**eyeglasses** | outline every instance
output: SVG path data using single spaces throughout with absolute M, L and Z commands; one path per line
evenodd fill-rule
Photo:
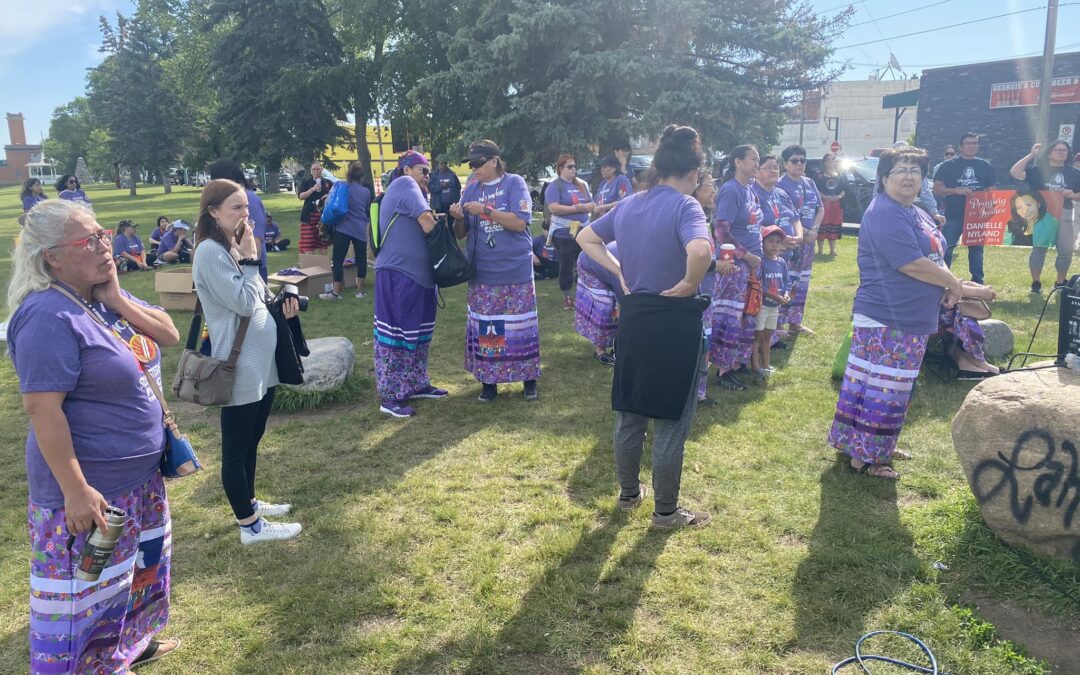
M 801 158 L 794 157 L 787 160 L 789 163 L 796 164 L 805 164 L 807 160 L 803 157 L 804 158 Z
M 890 176 L 894 176 L 904 178 L 908 177 L 921 178 L 922 174 L 922 171 L 920 167 L 902 167 L 900 168 L 894 169 L 887 174 Z
M 77 180 L 75 179 L 69 179 L 67 182 L 67 184 L 77 184 Z
M 484 158 L 472 160 L 467 165 L 472 169 L 477 169 L 489 162 L 491 158 Z
M 568 164 L 564 165 L 565 170 L 566 169 L 575 169 L 575 171 L 577 167 L 576 164 Z
M 955 156 L 955 152 L 947 152 L 943 154 L 946 157 L 953 157 Z
M 83 247 L 88 251 L 92 253 L 97 252 L 104 246 L 108 246 L 111 242 L 113 235 L 112 231 L 103 229 L 92 235 L 83 239 L 67 242 L 63 242 L 51 248 L 64 247 Z

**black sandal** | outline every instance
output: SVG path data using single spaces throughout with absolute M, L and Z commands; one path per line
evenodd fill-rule
M 173 638 L 170 640 L 175 640 L 175 646 L 164 652 L 160 652 L 161 648 L 165 645 L 167 641 L 151 640 L 144 650 L 130 665 L 131 668 L 159 660 L 168 656 L 177 650 L 181 644 L 180 638 Z

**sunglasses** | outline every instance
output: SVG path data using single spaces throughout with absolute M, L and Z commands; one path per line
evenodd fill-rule
M 577 167 L 576 164 L 568 164 L 564 165 L 565 170 L 566 169 L 572 169 L 576 170 Z
M 421 166 L 422 167 L 419 167 L 421 172 L 423 176 L 429 176 L 430 174 L 430 168 Z
M 103 229 L 92 235 L 83 239 L 67 242 L 63 242 L 51 248 L 64 247 L 83 247 L 88 251 L 92 253 L 97 252 L 104 246 L 108 246 L 111 242 L 113 235 L 112 231 Z
M 67 184 L 77 184 L 77 182 L 75 179 L 71 179 L 67 181 Z
M 469 161 L 468 166 L 472 169 L 477 169 L 489 162 L 491 158 L 483 158 Z
M 946 157 L 954 157 L 956 153 L 952 152 L 947 152 L 943 154 Z
M 805 164 L 807 160 L 805 159 L 807 158 L 794 158 L 794 157 L 787 160 L 789 163 L 796 164 Z

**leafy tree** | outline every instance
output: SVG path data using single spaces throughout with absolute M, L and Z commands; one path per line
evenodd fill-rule
M 336 120 L 345 118 L 341 86 L 329 76 L 342 62 L 342 48 L 329 22 L 322 0 L 214 0 L 207 7 L 207 30 L 216 32 L 209 69 L 217 99 L 216 124 L 222 131 L 229 153 L 239 161 L 263 164 L 268 172 L 268 188 L 277 191 L 279 168 L 286 157 L 294 157 L 305 163 L 322 155 L 325 148 L 336 143 L 343 133 Z
M 50 124 L 48 138 L 44 139 L 44 156 L 56 161 L 64 173 L 74 173 L 78 157 L 86 157 L 89 153 L 90 136 L 95 127 L 87 99 L 81 96 L 68 103 L 55 109 Z
M 657 133 L 668 122 L 696 126 L 708 146 L 721 149 L 746 141 L 768 146 L 776 143 L 783 120 L 780 109 L 800 92 L 824 84 L 837 74 L 826 67 L 832 41 L 845 28 L 850 11 L 823 19 L 806 6 L 793 0 L 726 0 L 722 3 L 703 0 L 611 0 L 600 4 L 587 0 L 553 0 L 544 4 L 519 0 L 466 0 L 460 4 L 461 20 L 447 52 L 451 68 L 425 77 L 412 93 L 418 100 L 455 94 L 465 139 L 488 137 L 497 140 L 511 162 L 525 171 L 535 171 L 552 162 L 558 153 L 568 151 L 588 159 L 597 146 L 604 152 L 616 138 Z
M 155 20 L 148 3 L 140 6 L 134 17 L 128 18 L 118 13 L 115 28 L 103 16 L 100 21 L 103 38 L 102 51 L 108 55 L 101 65 L 91 71 L 89 81 L 91 108 L 111 137 L 111 147 L 114 160 L 128 166 L 131 174 L 131 194 L 135 194 L 139 170 L 143 167 L 154 170 L 162 178 L 165 193 L 171 192 L 169 169 L 177 160 L 182 150 L 184 103 L 179 94 L 166 80 L 162 62 L 171 55 L 171 37 L 166 26 Z

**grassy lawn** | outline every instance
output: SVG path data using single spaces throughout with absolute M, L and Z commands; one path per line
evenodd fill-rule
M 219 437 L 215 410 L 187 409 L 179 424 L 195 441 L 207 471 L 170 485 L 174 533 L 171 634 L 185 639 L 180 654 L 141 670 L 145 673 L 820 673 L 851 653 L 859 635 L 887 627 L 917 634 L 931 646 L 944 670 L 966 674 L 1050 672 L 959 600 L 972 591 L 1079 624 L 1080 571 L 1004 546 L 983 525 L 951 444 L 950 422 L 971 385 L 922 377 L 900 445 L 916 454 L 898 485 L 852 475 L 825 442 L 838 390 L 829 375 L 857 281 L 854 239 L 844 238 L 835 259 L 818 258 L 806 322 L 818 332 L 778 357 L 779 371 L 768 386 L 733 394 L 709 388 L 718 405 L 699 410 L 687 447 L 682 502 L 714 512 L 714 524 L 701 530 L 663 534 L 648 530 L 648 507 L 627 517 L 616 514 L 609 370 L 591 358 L 592 348 L 574 332 L 555 281 L 538 282 L 544 367 L 539 404 L 525 404 L 520 385 L 505 388 L 491 407 L 476 402 L 479 385 L 463 370 L 464 288 L 446 291 L 431 354 L 432 381 L 452 392 L 444 401 L 420 401 L 416 418 L 398 421 L 379 414 L 372 381 L 371 298 L 324 304 L 315 299 L 303 320 L 307 336 L 344 335 L 354 341 L 362 387 L 359 402 L 313 413 L 276 414 L 262 444 L 259 496 L 292 502 L 305 533 L 288 544 L 243 548 L 218 479 Z M 25 673 L 27 661 L 27 589 L 26 482 L 22 457 L 26 426 L 10 361 L 0 364 L 0 629 L 0 670 Z M 165 197 L 157 187 L 134 199 L 116 190 L 89 190 L 104 227 L 132 216 L 145 240 L 158 214 L 195 221 L 198 192 L 184 187 Z M 1040 308 L 1027 295 L 1026 251 L 992 249 L 986 254 L 989 277 L 1001 295 L 994 314 L 1010 323 L 1025 347 Z M 0 279 L 6 289 L 18 202 L 15 189 L 0 190 Z M 299 199 L 286 193 L 265 199 L 286 235 L 297 241 Z M 152 273 L 124 276 L 123 286 L 146 300 L 154 300 Z M 1056 302 L 1034 348 L 1044 352 L 1056 345 Z M 295 263 L 295 251 L 271 255 L 271 270 Z M 892 655 L 915 659 L 914 649 L 892 644 Z M 170 382 L 177 352 L 169 349 L 165 375 Z M 173 320 L 185 332 L 190 314 L 177 311 Z

